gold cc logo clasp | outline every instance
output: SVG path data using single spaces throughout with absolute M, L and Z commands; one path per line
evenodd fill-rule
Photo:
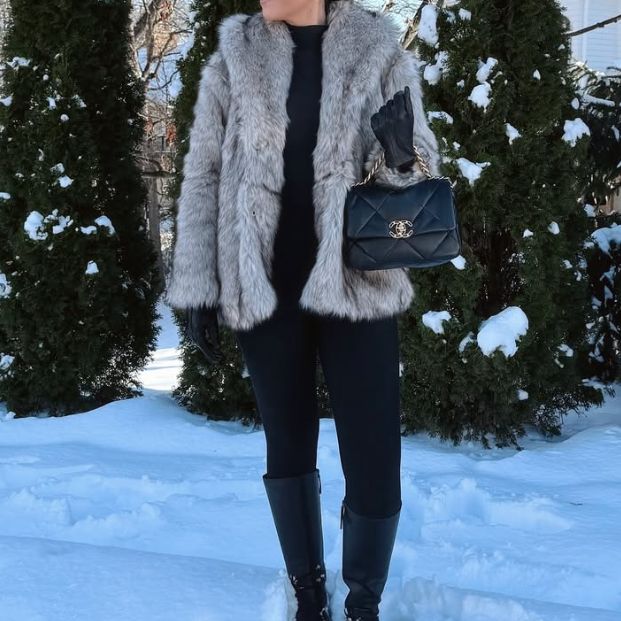
M 405 238 L 410 237 L 413 233 L 413 225 L 412 221 L 408 220 L 392 220 L 389 225 L 389 233 L 392 237 L 397 238 Z

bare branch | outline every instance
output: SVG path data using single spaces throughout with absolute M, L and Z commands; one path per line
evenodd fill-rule
M 578 30 L 568 33 L 568 36 L 572 37 L 584 34 L 593 30 L 601 28 L 614 23 L 621 20 L 621 14 L 618 15 Z

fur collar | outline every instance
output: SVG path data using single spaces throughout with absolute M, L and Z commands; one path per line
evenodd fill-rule
M 324 54 L 329 56 L 332 51 L 344 52 L 334 61 L 339 62 L 347 75 L 348 70 L 355 74 L 355 64 L 357 60 L 367 57 L 377 52 L 379 48 L 386 47 L 393 49 L 398 44 L 399 28 L 395 21 L 387 14 L 370 11 L 358 4 L 356 0 L 339 0 L 329 3 L 326 19 L 329 26 L 324 37 Z M 269 52 L 277 59 L 284 60 L 284 53 L 292 50 L 293 44 L 286 23 L 282 21 L 266 21 L 260 11 L 252 14 L 238 13 L 225 17 L 218 26 L 219 38 L 225 56 L 246 51 L 263 52 L 259 57 L 264 59 Z
M 352 129 L 359 119 L 360 111 L 372 89 L 378 88 L 387 67 L 402 49 L 399 40 L 399 27 L 389 14 L 370 12 L 353 0 L 339 0 L 329 4 L 327 22 L 329 26 L 324 35 L 322 46 L 322 96 L 315 162 L 317 178 L 330 174 L 330 169 L 340 160 L 348 159 L 355 137 Z M 284 148 L 287 123 L 286 100 L 293 69 L 292 53 L 294 44 L 285 21 L 265 21 L 261 11 L 251 14 L 238 13 L 225 17 L 219 24 L 219 47 L 227 68 L 231 98 L 240 102 L 241 122 L 253 130 L 245 136 L 252 136 L 253 146 L 257 151 L 272 147 L 275 155 Z M 331 158 L 319 157 L 333 149 Z M 359 171 L 350 171 L 354 175 Z

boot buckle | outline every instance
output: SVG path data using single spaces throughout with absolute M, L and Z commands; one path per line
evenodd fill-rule
M 346 607 L 344 610 L 345 620 L 346 621 L 364 621 L 362 617 L 358 616 L 354 618 L 350 614 Z

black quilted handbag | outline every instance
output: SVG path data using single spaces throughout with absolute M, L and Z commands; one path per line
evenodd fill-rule
M 350 267 L 362 270 L 433 267 L 446 263 L 461 254 L 461 237 L 451 181 L 446 177 L 432 176 L 426 163 L 415 146 L 416 157 L 427 178 L 404 188 L 394 188 L 368 182 L 384 162 L 383 151 L 364 180 L 351 186 L 345 201 L 343 248 L 344 261 Z

